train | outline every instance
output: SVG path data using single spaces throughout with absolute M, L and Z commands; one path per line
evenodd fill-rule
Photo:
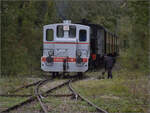
M 41 58 L 41 69 L 44 71 L 53 73 L 64 72 L 76 72 L 80 74 L 87 71 L 90 67 L 94 66 L 96 67 L 103 63 L 103 58 L 106 53 L 109 56 L 115 57 L 120 54 L 119 53 L 119 39 L 117 35 L 108 31 L 107 29 L 100 25 L 96 24 L 92 24 L 85 21 L 83 21 L 80 23 L 74 23 L 76 24 L 71 23 L 71 20 L 64 20 L 63 23 L 50 24 L 48 25 L 43 26 L 43 55 Z

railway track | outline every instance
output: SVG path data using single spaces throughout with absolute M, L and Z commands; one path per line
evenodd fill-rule
M 71 91 L 74 95 L 74 96 L 76 99 L 76 101 L 78 97 L 82 99 L 81 100 L 85 101 L 87 103 L 91 106 L 95 108 L 96 108 L 97 112 L 102 113 L 108 113 L 108 112 L 99 107 L 90 101 L 86 98 L 82 96 L 74 90 L 71 84 L 71 80 L 68 85 L 69 85 L 70 92 Z
M 95 108 L 96 108 L 97 112 L 102 113 L 108 113 L 108 112 L 99 107 L 90 101 L 86 98 L 82 96 L 74 90 L 71 84 L 72 82 L 72 80 L 69 80 L 68 85 L 67 83 L 69 90 L 73 93 L 68 96 L 74 96 L 76 99 L 76 101 L 78 97 L 82 99 L 81 100 L 86 102 L 87 103 L 91 106 Z M 40 85 L 41 85 L 43 84 L 39 84 L 36 89 L 37 98 L 40 104 L 42 109 L 44 112 L 44 113 L 48 113 L 48 111 L 45 106 L 43 102 L 42 103 L 42 99 L 40 93 L 38 92 Z
M 40 80 L 36 82 L 26 85 L 20 87 L 14 90 L 10 91 L 9 90 L 7 94 L 0 94 L 1 97 L 30 97 L 34 95 L 28 94 L 29 95 L 23 94 L 25 95 L 12 94 L 18 92 L 24 89 L 28 89 L 27 88 L 35 86 L 41 82 L 44 81 L 42 82 L 46 81 L 48 79 L 43 80 L 45 81 L 42 80 Z
M 39 89 L 43 84 L 44 83 L 39 83 L 36 88 L 35 91 L 35 93 L 39 102 L 42 109 L 44 113 L 48 113 L 48 111 L 45 106 L 43 102 L 42 101 L 42 97 L 45 96 L 43 97 L 51 96 L 62 97 L 66 96 L 67 97 L 73 96 L 73 94 L 63 95 L 49 95 L 48 93 L 52 92 L 50 91 L 51 90 L 47 91 L 47 95 L 41 95 L 43 94 L 39 93 Z M 76 79 L 69 80 L 66 82 L 65 82 L 62 84 L 54 88 L 55 90 L 67 85 L 71 82 L 70 81 L 74 82 L 78 80 L 79 79 L 74 78 Z
M 39 102 L 41 107 L 44 112 L 44 113 L 48 113 L 48 112 L 44 105 L 42 101 L 41 94 L 40 92 L 39 94 L 39 88 L 45 83 L 41 82 L 40 82 L 35 89 L 35 94 L 37 98 L 37 99 Z
M 36 100 L 36 96 L 34 95 L 30 97 L 26 100 L 13 106 L 8 108 L 1 112 L 2 113 L 7 113 L 18 108 L 31 102 L 35 100 Z M 49 79 L 44 80 L 39 82 L 43 82 L 43 83 L 47 81 L 49 81 Z
M 42 103 L 40 95 L 41 96 L 45 97 L 49 96 L 49 92 L 50 94 L 51 92 L 56 90 L 67 85 L 68 83 L 69 85 L 69 80 L 68 80 L 63 83 L 56 86 L 55 87 L 48 90 L 44 92 L 39 94 L 38 90 L 40 86 L 47 83 L 49 81 L 54 79 L 47 79 L 39 82 L 38 83 L 38 84 L 35 91 L 35 95 L 34 95 L 30 97 L 26 100 L 13 106 L 6 109 L 1 112 L 2 113 L 7 113 L 11 111 L 19 108 L 25 105 L 34 101 L 38 101 L 37 100 L 41 103 Z M 54 96 L 63 96 L 61 95 L 51 95 Z M 76 81 L 78 79 L 73 79 L 73 81 Z M 11 95 L 14 96 L 16 95 Z M 4 96 L 6 96 L 5 94 Z M 64 96 L 66 96 L 65 94 Z
M 38 81 L 27 85 L 25 85 L 14 90 L 9 92 L 10 93 L 14 93 L 27 88 L 34 86 L 40 83 L 41 82 L 43 81 L 41 80 Z
M 46 107 L 43 101 L 42 102 L 42 97 L 44 97 L 44 98 L 48 96 L 61 97 L 68 97 L 73 96 L 77 99 L 78 97 L 82 99 L 81 100 L 86 102 L 91 106 L 95 108 L 96 108 L 97 112 L 102 113 L 108 113 L 108 112 L 102 109 L 94 104 L 84 97 L 82 96 L 74 90 L 71 84 L 72 83 L 78 80 L 81 80 L 81 77 L 80 79 L 78 78 L 73 78 L 66 81 L 48 90 L 44 92 L 40 92 L 40 87 L 41 87 L 47 83 L 53 80 L 52 78 L 50 79 L 43 80 L 27 85 L 27 87 L 35 86 L 36 84 L 35 91 L 34 90 L 35 94 L 36 95 L 2 95 L 5 96 L 9 96 L 16 97 L 14 96 L 23 97 L 28 97 L 28 96 L 30 97 L 26 100 L 13 106 L 8 108 L 1 112 L 2 113 L 7 113 L 14 110 L 19 108 L 30 103 L 34 101 L 39 102 L 43 112 L 46 113 L 48 113 L 47 105 Z M 61 88 L 65 86 L 67 86 L 68 85 L 69 90 L 73 93 L 67 94 L 58 94 L 54 95 L 53 93 L 53 95 L 51 94 L 52 92 Z M 27 88 L 25 87 L 21 88 L 18 88 L 20 89 L 16 91 L 18 91 L 24 88 Z

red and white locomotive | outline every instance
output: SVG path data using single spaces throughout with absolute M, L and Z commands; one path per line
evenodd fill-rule
M 70 20 L 64 20 L 63 23 L 45 25 L 43 31 L 43 55 L 41 58 L 41 68 L 43 71 L 52 72 L 83 72 L 87 71 L 90 65 L 91 64 L 98 65 L 102 62 L 104 53 L 105 54 L 115 56 L 117 55 L 119 51 L 118 46 L 118 38 L 117 36 L 113 34 L 108 32 L 105 28 L 99 25 L 95 24 L 89 24 L 84 22 L 82 23 L 76 24 L 72 24 Z M 97 63 L 92 63 L 94 62 L 99 62 Z

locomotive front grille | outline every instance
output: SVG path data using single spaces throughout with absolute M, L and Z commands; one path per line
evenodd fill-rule
M 66 49 L 56 49 L 55 51 L 55 55 L 53 56 L 60 57 L 67 57 L 68 55 L 68 50 Z

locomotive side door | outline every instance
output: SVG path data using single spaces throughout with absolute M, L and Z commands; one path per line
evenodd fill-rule
M 78 37 L 77 37 L 76 52 L 76 62 L 77 68 L 78 66 L 81 70 L 79 71 L 84 72 L 88 70 L 88 61 L 90 54 L 90 38 L 89 40 L 90 36 L 90 28 L 88 26 L 80 25 L 77 30 Z

